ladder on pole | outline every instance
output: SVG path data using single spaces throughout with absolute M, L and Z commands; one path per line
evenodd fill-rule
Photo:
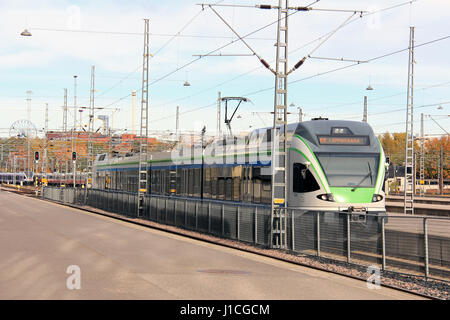
M 271 214 L 271 243 L 273 248 L 286 248 L 286 224 L 287 211 L 286 207 L 287 185 L 286 169 L 287 165 L 287 143 L 286 139 L 287 117 L 287 95 L 288 31 L 288 0 L 279 0 L 276 52 L 275 87 L 273 132 L 271 136 L 272 142 L 271 164 L 272 168 Z
M 64 139 L 64 143 L 65 151 L 64 149 L 65 161 L 65 173 L 67 176 L 68 172 L 68 167 L 67 152 L 69 151 L 68 148 L 68 143 L 67 124 L 67 116 L 68 112 L 67 99 L 67 88 L 64 88 L 64 98 L 63 117 L 63 125 Z
M 142 217 L 144 208 L 144 198 L 148 188 L 147 166 L 148 162 L 148 87 L 149 53 L 149 19 L 144 19 L 145 24 L 144 33 L 144 43 L 143 64 L 142 87 L 141 112 L 140 133 L 139 163 L 138 182 L 137 217 Z
M 68 109 L 67 100 L 67 88 L 64 88 L 64 95 L 63 116 L 63 123 L 64 141 L 65 171 L 65 175 L 67 178 L 68 172 L 68 165 L 67 154 L 69 150 L 68 147 L 68 140 L 67 125 L 68 127 L 67 120 Z M 60 199 L 63 199 L 64 192 L 64 188 L 60 188 Z
M 91 68 L 91 77 L 90 100 L 89 122 L 88 137 L 88 153 L 87 166 L 88 166 L 87 170 L 88 174 L 86 184 L 86 189 L 92 187 L 92 174 L 94 158 L 93 142 L 94 122 L 94 103 L 95 81 L 95 67 L 94 64 Z M 85 195 L 87 199 L 87 190 Z
M 404 204 L 404 214 L 414 214 L 415 167 L 414 150 L 414 116 L 413 97 L 414 75 L 414 27 L 410 27 L 409 54 L 408 77 L 407 109 L 406 114 L 406 126 L 405 149 L 405 161 Z
M 425 114 L 421 113 L 421 121 L 420 140 L 420 171 L 419 175 L 420 179 L 420 196 L 424 196 L 424 115 Z

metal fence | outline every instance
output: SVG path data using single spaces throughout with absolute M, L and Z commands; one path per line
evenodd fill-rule
M 360 265 L 377 265 L 380 269 L 439 278 L 450 279 L 450 219 L 439 217 L 390 216 L 377 216 L 354 214 L 339 212 L 309 211 L 289 208 L 286 223 L 288 251 L 333 259 Z M 212 200 L 204 200 L 156 195 L 147 195 L 144 199 L 143 219 L 229 239 L 237 240 L 266 247 L 270 247 L 270 206 L 249 204 Z M 86 205 L 132 218 L 136 218 L 137 207 L 137 194 L 128 192 L 85 189 L 46 187 L 41 194 L 45 198 L 66 203 Z

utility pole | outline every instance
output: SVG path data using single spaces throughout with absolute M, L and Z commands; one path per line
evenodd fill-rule
M 31 170 L 30 171 L 31 165 L 31 148 L 30 143 L 31 145 L 30 138 L 30 131 L 28 127 L 27 132 L 27 167 L 26 171 L 29 173 Z M 33 91 L 29 90 L 25 93 L 27 93 L 27 119 L 30 123 L 31 121 L 31 96 L 32 92 Z
M 138 180 L 138 194 L 137 213 L 137 217 L 141 217 L 143 215 L 144 205 L 144 197 L 148 190 L 147 184 L 148 182 L 147 172 L 148 158 L 148 88 L 149 84 L 148 80 L 149 64 L 149 19 L 144 19 L 145 24 L 144 29 L 143 71 L 142 80 L 142 93 L 141 106 L 140 139 L 139 167 Z
M 405 159 L 404 192 L 404 214 L 414 214 L 414 186 L 415 182 L 414 171 L 414 113 L 413 99 L 414 77 L 414 27 L 410 27 L 409 53 L 408 76 L 407 108 L 406 113 L 406 126 L 405 149 Z
M 64 88 L 64 97 L 63 116 L 63 122 L 64 142 L 64 150 L 65 168 L 65 174 L 69 173 L 68 172 L 68 164 L 67 157 L 68 145 L 67 126 L 68 107 L 67 104 L 67 88 Z
M 87 174 L 86 189 L 91 187 L 92 175 L 93 164 L 94 158 L 93 141 L 94 121 L 94 104 L 95 82 L 95 67 L 94 64 L 91 68 L 91 77 L 90 100 L 89 120 L 88 137 L 88 149 L 87 170 Z M 86 190 L 85 197 L 87 197 L 87 190 Z
M 221 92 L 218 92 L 217 112 L 217 139 L 219 139 L 221 135 Z
M 441 144 L 440 148 L 439 165 L 439 182 L 438 180 L 439 186 L 439 194 L 442 195 L 444 194 L 444 159 L 443 148 Z
M 277 248 L 286 248 L 286 227 L 287 223 L 286 218 L 286 211 L 287 179 L 286 175 L 287 169 L 287 142 L 286 138 L 287 126 L 287 91 L 288 59 L 288 0 L 279 0 L 278 11 L 278 22 L 277 31 L 276 54 L 274 114 L 272 136 L 271 161 L 272 175 L 271 204 L 272 226 L 271 231 L 272 247 Z
M 16 171 L 16 155 L 14 155 L 13 158 L 13 183 L 15 186 L 16 182 L 16 173 L 15 175 Z
M 48 139 L 47 135 L 48 131 L 48 103 L 46 103 L 45 112 L 45 120 L 44 139 L 44 145 L 43 164 L 43 175 L 46 179 L 47 175 L 47 171 L 48 161 L 47 157 Z
M 132 90 L 132 128 L 131 132 L 132 134 L 136 134 L 136 127 L 135 123 L 136 117 L 136 90 Z
M 364 106 L 363 117 L 362 121 L 367 123 L 367 96 L 364 96 Z
M 77 81 L 77 75 L 74 75 L 74 107 L 73 111 L 74 115 L 74 125 L 72 131 L 72 153 L 77 151 L 76 150 L 76 138 L 74 137 L 76 132 L 76 124 L 77 104 L 77 99 L 76 94 L 77 84 L 76 79 Z M 73 161 L 73 184 L 74 190 L 76 187 L 76 161 L 77 160 Z
M 0 170 L 3 166 L 3 155 L 4 151 L 3 148 L 4 150 L 4 145 L 2 145 L 4 144 L 0 145 L 1 149 L 0 160 Z M 7 172 L 7 171 L 8 170 L 4 171 Z
M 179 106 L 177 106 L 176 109 L 176 139 L 178 142 L 179 134 Z
M 316 9 L 311 7 L 289 7 L 289 0 L 278 0 L 278 6 L 266 5 L 237 5 L 235 6 L 243 7 L 265 9 L 277 9 L 278 13 L 277 28 L 276 57 L 276 65 L 275 70 L 259 55 L 250 46 L 225 20 L 213 7 L 216 6 L 232 6 L 234 5 L 216 4 L 200 4 L 202 7 L 206 5 L 223 21 L 263 65 L 275 75 L 274 109 L 273 130 L 271 136 L 271 187 L 271 244 L 272 248 L 287 248 L 286 228 L 287 228 L 286 214 L 287 180 L 286 172 L 287 164 L 287 143 L 286 139 L 287 125 L 287 76 L 292 72 L 298 69 L 305 61 L 315 51 L 338 30 L 344 26 L 350 18 L 360 11 L 353 10 L 317 9 L 321 11 L 331 11 L 348 12 L 352 14 L 348 19 L 326 37 L 307 55 L 300 60 L 288 71 L 288 21 L 289 11 L 301 11 L 305 12 Z
M 425 114 L 421 113 L 421 120 L 420 139 L 420 166 L 419 164 L 420 169 L 419 173 L 420 183 L 420 196 L 424 196 L 424 155 L 425 157 L 424 150 L 424 115 Z

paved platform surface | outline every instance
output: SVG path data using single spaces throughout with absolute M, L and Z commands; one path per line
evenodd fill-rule
M 376 290 L 367 289 L 365 282 L 271 259 L 135 225 L 56 204 L 6 192 L 0 192 L 0 299 L 420 299 L 416 296 L 387 288 Z M 65 284 L 71 275 L 65 272 L 70 265 L 78 265 L 81 271 L 81 289 L 69 290 Z

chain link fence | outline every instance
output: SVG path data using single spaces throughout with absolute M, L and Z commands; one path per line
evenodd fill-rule
M 391 216 L 378 216 L 354 213 L 315 211 L 294 209 L 288 209 L 286 218 L 287 248 L 291 252 L 343 261 L 360 265 L 377 265 L 381 269 L 416 275 L 422 275 L 450 280 L 450 218 L 437 217 Z M 270 248 L 271 226 L 271 217 L 270 206 L 211 200 L 204 200 L 156 195 L 145 195 L 143 219 L 229 239 L 241 241 Z M 45 187 L 42 193 L 43 198 L 78 205 L 86 205 L 132 218 L 136 218 L 137 208 L 137 193 L 104 190 Z

